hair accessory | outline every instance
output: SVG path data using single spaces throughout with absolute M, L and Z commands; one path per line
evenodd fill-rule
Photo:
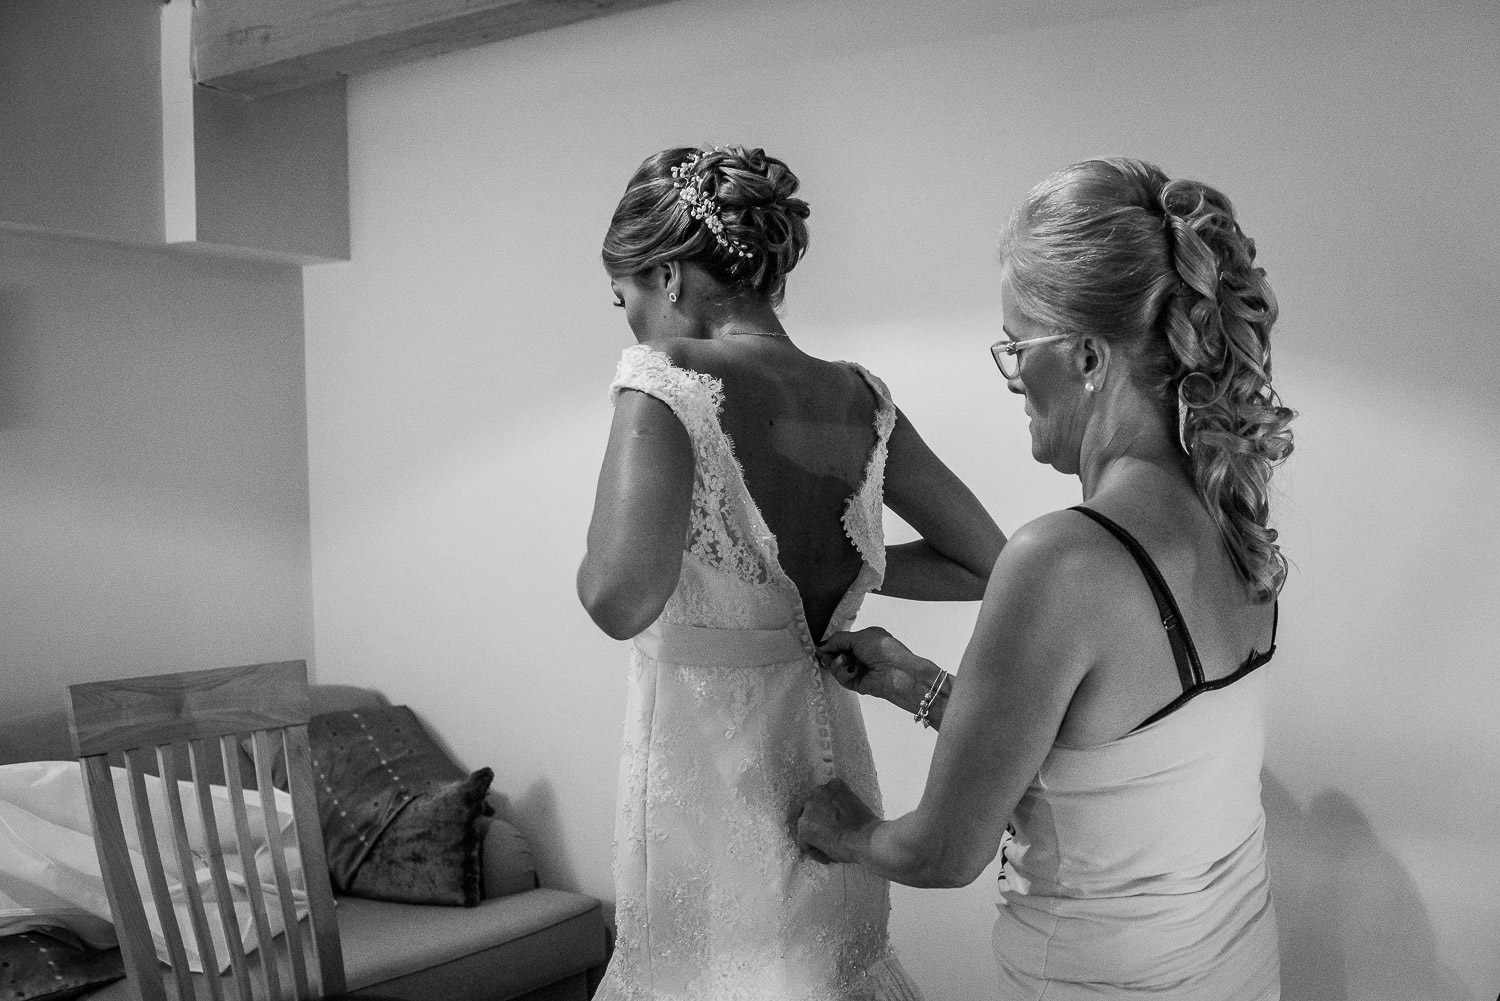
M 1186 427 L 1189 410 L 1189 406 L 1183 391 L 1184 380 L 1179 386 L 1177 394 L 1178 426 L 1178 440 L 1184 452 L 1190 456 L 1192 451 L 1187 438 Z
M 914 716 L 914 721 L 919 723 L 925 728 L 931 728 L 930 714 L 934 703 L 940 692 L 942 686 L 949 676 L 948 672 L 940 668 L 937 677 L 921 701 L 918 709 Z
M 696 173 L 695 168 L 703 154 L 695 152 L 680 164 L 671 168 L 672 184 L 678 191 L 678 198 L 687 205 L 690 214 L 704 223 L 719 246 L 730 253 L 743 258 L 752 256 L 751 249 L 740 241 L 726 235 L 719 207 L 713 197 L 705 192 L 703 188 L 705 177 Z
M 1182 377 L 1177 386 L 1178 438 L 1183 451 L 1190 456 L 1192 455 L 1191 441 L 1187 426 L 1188 419 L 1192 410 L 1211 406 L 1223 396 L 1227 386 L 1220 386 L 1215 389 L 1212 377 L 1203 371 L 1190 371 Z M 1205 398 L 1201 396 L 1195 401 L 1191 401 L 1186 391 L 1189 380 L 1197 378 L 1205 381 L 1213 392 Z

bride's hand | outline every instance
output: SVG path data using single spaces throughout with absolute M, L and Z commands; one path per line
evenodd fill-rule
M 839 684 L 859 694 L 881 698 L 914 712 L 939 669 L 932 662 L 917 656 L 883 628 L 869 627 L 855 632 L 840 632 L 829 638 L 818 650 L 820 665 L 832 674 Z
M 798 843 L 809 856 L 817 862 L 858 862 L 858 845 L 868 842 L 870 831 L 881 821 L 842 779 L 835 778 L 814 790 L 804 805 L 797 826 Z

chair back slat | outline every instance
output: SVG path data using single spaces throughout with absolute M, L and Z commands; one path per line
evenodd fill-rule
M 309 713 L 305 661 L 258 664 L 229 672 L 214 670 L 72 685 L 72 727 L 80 755 L 132 747 L 149 746 L 277 728 L 307 722 Z
M 307 734 L 309 707 L 305 661 L 287 662 L 70 685 L 70 723 L 84 778 L 102 870 L 133 995 L 149 1001 L 313 1000 L 346 991 L 343 960 L 313 782 Z M 144 902 L 148 887 L 160 918 L 165 965 L 159 960 Z M 308 929 L 300 929 L 292 888 L 299 871 L 306 889 Z M 127 791 L 135 817 L 139 854 L 125 835 L 122 811 Z M 284 764 L 293 822 L 283 831 L 286 802 L 272 787 Z M 196 941 L 204 976 L 189 975 L 187 942 Z M 181 896 L 177 907 L 167 891 L 171 867 L 181 876 Z M 124 776 L 111 768 L 110 756 L 123 751 Z M 251 892 L 237 888 L 234 857 Z M 221 977 L 218 970 L 225 958 L 232 975 Z M 137 883 L 136 865 L 146 870 L 143 885 Z M 196 850 L 199 823 L 206 850 Z M 272 936 L 273 918 L 286 931 Z M 243 943 L 254 935 L 254 954 Z M 240 928 L 246 910 L 251 929 Z
M 187 955 L 168 888 L 161 852 L 157 842 L 154 819 L 145 782 L 147 771 L 141 760 L 145 752 L 132 748 L 125 753 L 125 765 L 132 808 L 135 818 L 140 851 L 143 857 L 154 906 L 166 945 L 177 984 L 179 998 L 185 1001 L 196 998 L 191 982 Z
M 319 816 L 315 790 L 312 783 L 311 753 L 307 725 L 288 726 L 283 732 L 287 765 L 288 784 L 293 806 L 294 826 L 304 867 L 309 905 L 309 917 L 320 982 L 313 997 L 343 993 L 346 989 L 344 963 Z
M 217 973 L 219 966 L 206 916 L 201 883 L 197 877 L 197 861 L 191 850 L 179 784 L 181 770 L 178 763 L 178 744 L 158 746 L 157 758 L 170 820 L 180 881 L 189 912 L 192 931 L 203 971 Z M 217 976 L 209 976 L 205 978 L 211 1001 L 222 1001 L 222 991 Z
M 251 998 L 251 982 L 249 978 L 249 966 L 233 906 L 230 886 L 222 853 L 210 850 L 207 855 L 221 929 L 223 931 L 238 999 Z M 210 753 L 218 754 L 219 750 L 217 739 L 210 745 L 202 739 L 190 743 L 196 798 L 207 845 L 218 845 L 221 839 L 209 783 L 205 780 L 211 769 Z
M 284 927 L 295 930 L 297 926 L 294 895 L 289 870 L 286 846 L 279 825 L 272 780 L 274 759 L 282 757 L 280 734 L 257 730 L 253 735 L 253 751 L 266 837 Z M 310 997 L 306 960 L 296 936 L 289 934 L 285 938 L 294 986 L 294 996 L 298 998 Z M 296 863 L 298 870 L 303 869 L 300 857 Z
M 134 867 L 128 850 L 109 762 L 105 754 L 82 757 L 81 764 L 87 794 L 86 798 L 100 856 L 102 873 L 126 970 L 139 989 L 143 1001 L 166 1001 L 166 993 L 157 964 L 155 948 L 134 874 Z
M 235 831 L 235 840 L 246 880 L 253 886 L 257 869 L 251 847 L 252 835 L 243 793 L 246 788 L 238 748 L 233 745 L 230 737 L 222 738 L 227 785 L 230 791 L 229 800 Z M 269 920 L 262 896 L 253 892 L 248 895 L 258 945 L 257 950 L 260 960 L 255 965 L 267 998 L 280 999 L 282 995 L 278 965 L 275 960 Z

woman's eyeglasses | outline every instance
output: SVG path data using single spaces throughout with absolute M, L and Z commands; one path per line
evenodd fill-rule
M 1021 340 L 1002 339 L 991 345 L 990 351 L 995 362 L 1003 377 L 1008 380 L 1016 378 L 1020 363 L 1019 352 L 1024 349 L 1042 344 L 1067 339 L 1065 334 L 1055 334 Z

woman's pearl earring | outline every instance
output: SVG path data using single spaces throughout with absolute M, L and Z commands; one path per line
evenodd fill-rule
M 1087 392 L 1094 392 L 1096 387 L 1092 381 L 1086 382 L 1084 387 Z

